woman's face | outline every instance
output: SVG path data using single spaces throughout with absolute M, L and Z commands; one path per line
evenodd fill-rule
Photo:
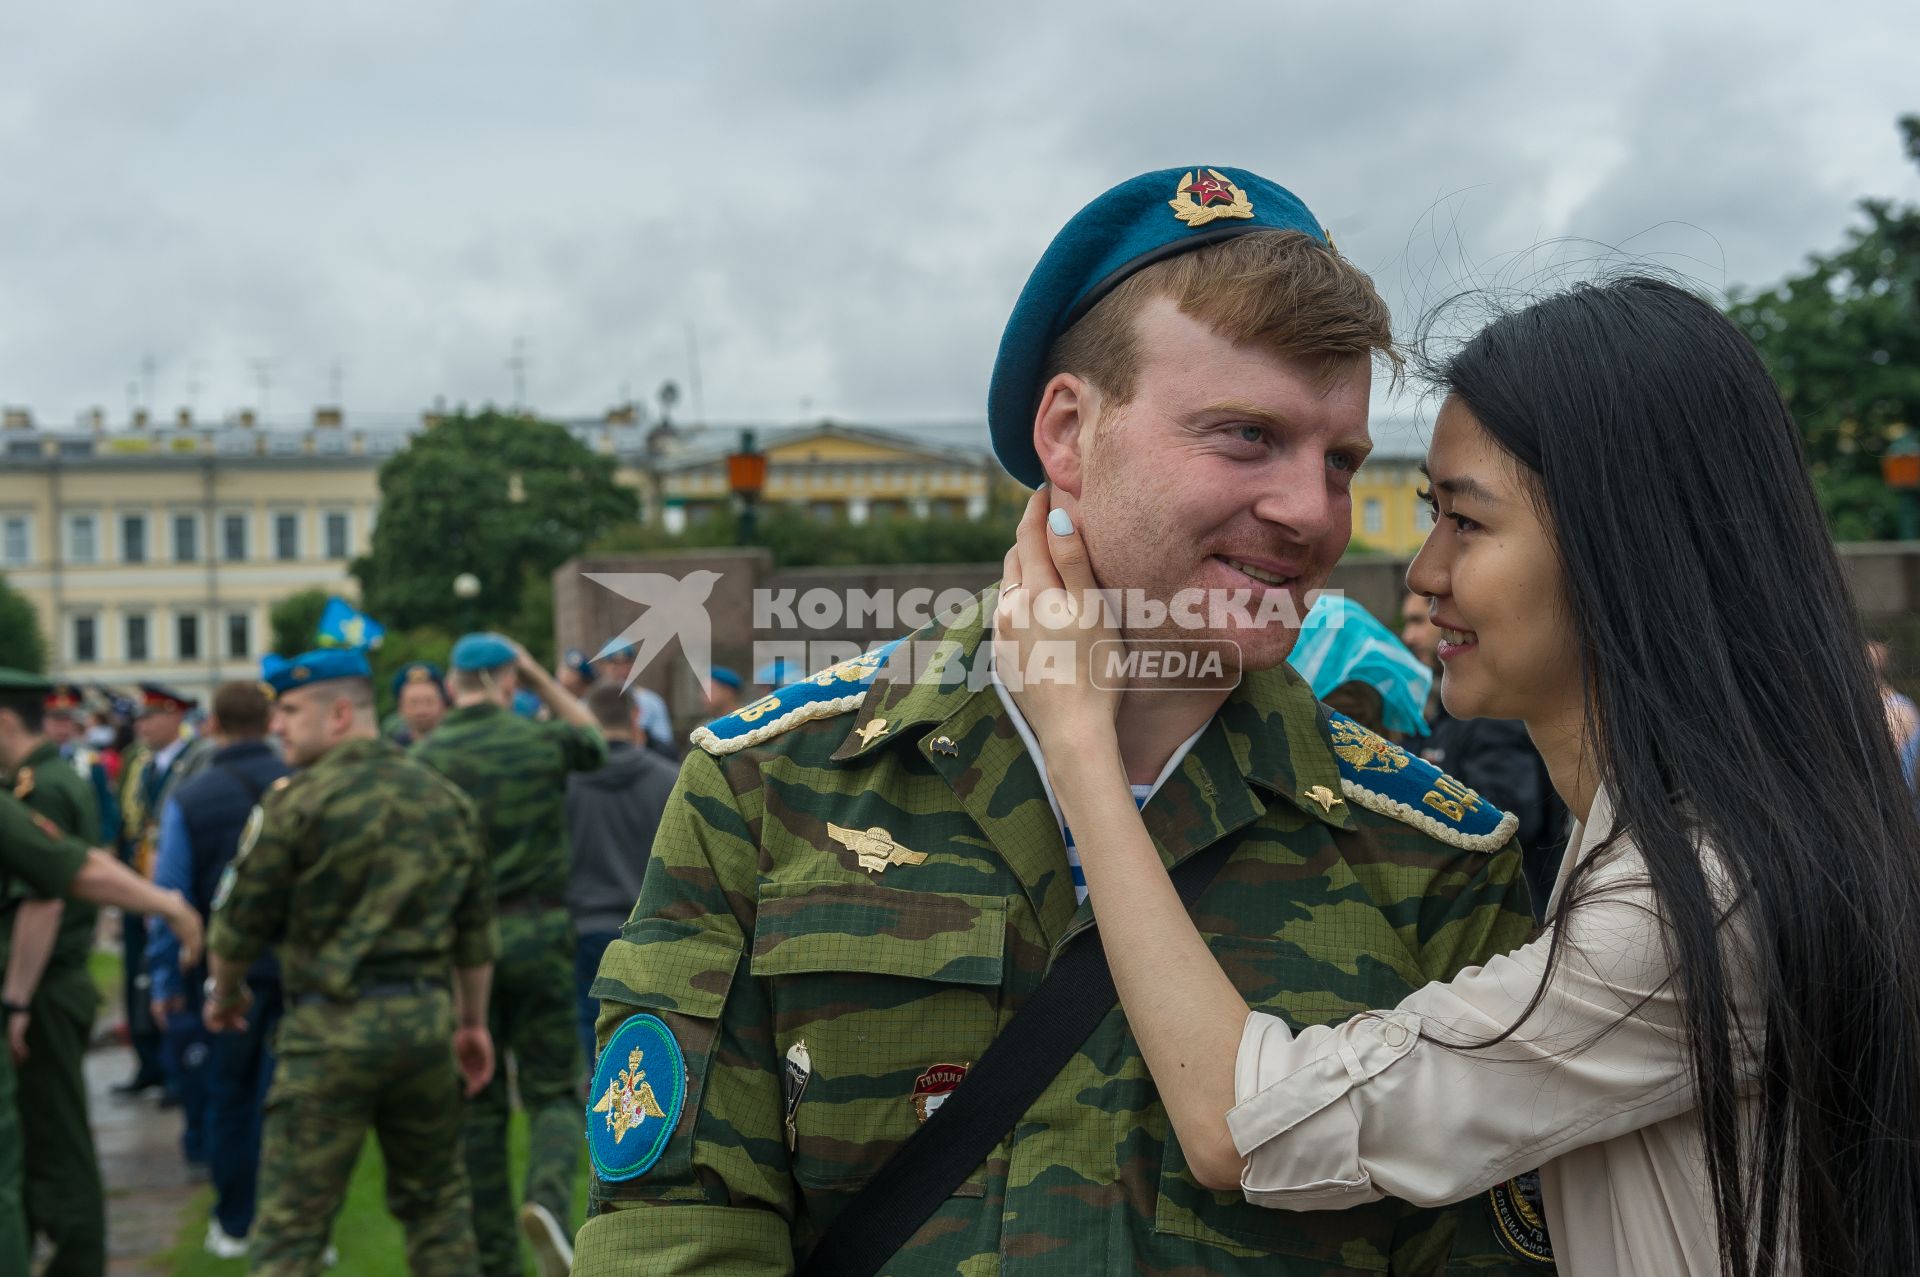
M 1529 474 L 1498 447 L 1461 401 L 1449 397 L 1438 416 L 1427 465 L 1436 524 L 1408 572 L 1408 587 L 1429 600 L 1431 620 L 1442 632 L 1437 652 L 1442 671 L 1441 696 L 1449 713 L 1461 717 L 1525 720 L 1539 740 L 1541 728 L 1565 729 L 1578 724 L 1584 712 L 1577 643 L 1566 602 L 1565 585 L 1553 539 L 1536 508 Z

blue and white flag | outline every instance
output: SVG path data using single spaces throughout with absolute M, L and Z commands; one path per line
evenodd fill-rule
M 340 596 L 331 596 L 317 626 L 316 641 L 319 647 L 344 647 L 365 650 L 378 647 L 385 635 L 385 627 L 379 622 L 359 611 Z

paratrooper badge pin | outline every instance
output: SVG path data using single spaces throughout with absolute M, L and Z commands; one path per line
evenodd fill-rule
M 868 745 L 886 733 L 889 726 L 887 721 L 883 718 L 873 718 L 858 729 L 855 734 L 859 736 L 863 746 Z
M 12 792 L 15 798 L 24 801 L 34 792 L 35 783 L 33 770 L 29 767 L 24 767 L 18 772 Z
M 897 843 L 887 830 L 876 826 L 863 831 L 839 826 L 829 822 L 827 829 L 829 837 L 855 853 L 859 867 L 876 876 L 892 865 L 919 865 L 926 861 L 927 853 L 913 851 Z
M 957 756 L 958 752 L 956 744 L 950 736 L 942 735 L 935 738 L 931 743 L 930 748 L 931 752 L 951 756 Z
M 966 1064 L 937 1064 L 930 1067 L 916 1078 L 912 1092 L 912 1103 L 918 1122 L 925 1123 L 964 1079 L 970 1066 Z
M 803 1040 L 798 1040 L 786 1051 L 784 1080 L 785 1102 L 785 1132 L 790 1153 L 797 1147 L 797 1111 L 811 1076 L 812 1066 L 809 1052 Z
M 686 1092 L 685 1061 L 676 1039 L 662 1020 L 649 1014 L 636 1014 L 621 1024 L 603 1050 L 589 1092 L 587 1142 L 595 1173 L 604 1183 L 635 1179 L 657 1163 L 678 1123 Z
M 1197 229 L 1221 218 L 1251 219 L 1254 215 L 1253 206 L 1245 192 L 1218 170 L 1207 168 L 1188 173 L 1183 176 L 1169 205 L 1177 219 L 1189 227 Z

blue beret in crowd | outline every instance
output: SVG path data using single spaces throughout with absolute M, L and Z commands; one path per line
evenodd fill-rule
M 394 699 L 398 699 L 404 687 L 413 684 L 425 683 L 432 684 L 438 691 L 443 700 L 448 699 L 441 670 L 431 662 L 417 661 L 408 663 L 396 672 L 391 681 L 391 692 Z
M 1029 277 L 1010 316 L 998 352 L 989 391 L 988 418 L 996 455 L 1009 474 L 1032 488 L 1044 483 L 1046 475 L 1033 446 L 1033 428 L 1048 355 L 1058 338 L 1130 275 L 1156 262 L 1245 233 L 1270 230 L 1297 231 L 1332 242 L 1306 205 L 1287 189 L 1245 169 L 1202 167 L 1153 171 L 1128 180 L 1103 193 L 1076 214 L 1054 238 Z
M 454 644 L 451 655 L 451 666 L 455 671 L 471 672 L 495 669 L 514 664 L 517 659 L 512 645 L 500 635 L 488 632 L 466 634 Z
M 326 648 L 308 652 L 287 661 L 263 662 L 263 679 L 278 696 L 317 683 L 346 678 L 371 678 L 372 670 L 363 652 L 353 648 Z
M 727 667 L 719 666 L 713 666 L 710 671 L 711 681 L 727 686 L 737 691 L 743 688 L 743 680 L 737 672 Z

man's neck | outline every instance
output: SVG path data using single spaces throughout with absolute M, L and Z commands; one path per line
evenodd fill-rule
M 484 706 L 493 706 L 498 707 L 498 702 L 483 691 L 467 693 L 457 693 L 454 698 L 454 709 L 466 709 Z
M 1152 784 L 1180 745 L 1202 728 L 1218 711 L 1230 693 L 1221 690 L 1169 691 L 1135 689 L 1122 694 L 1116 725 L 1123 762 L 1130 784 Z

